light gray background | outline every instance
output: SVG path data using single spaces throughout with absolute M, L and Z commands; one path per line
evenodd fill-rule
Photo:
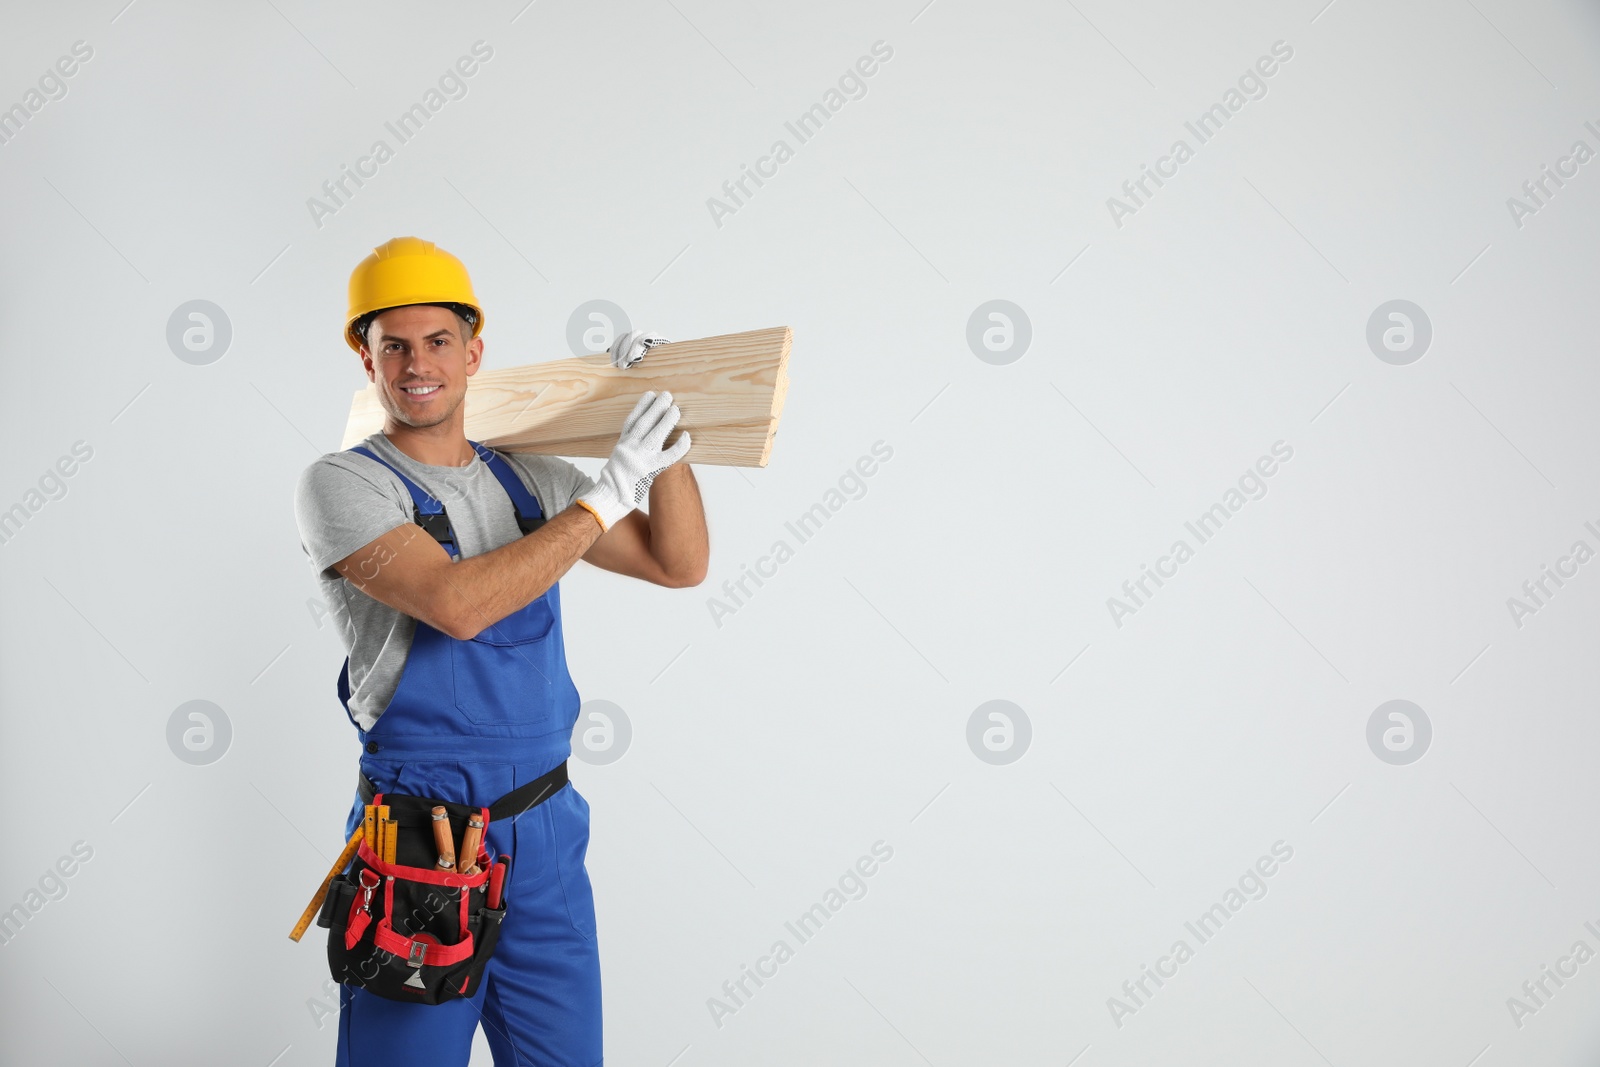
M 1505 202 L 1600 122 L 1600 14 L 1577 0 L 1259 3 L 822 3 L 760 9 L 712 0 L 436 4 L 108 2 L 0 8 L 0 106 L 10 106 L 78 39 L 95 54 L 0 152 L 0 286 L 6 395 L 0 508 L 12 506 L 79 439 L 95 454 L 0 551 L 2 909 L 17 905 L 77 840 L 94 854 L 0 951 L 6 1063 L 299 1065 L 331 1062 L 336 1027 L 316 1013 L 326 971 L 318 929 L 297 946 L 284 936 L 338 846 L 358 753 L 332 688 L 342 653 L 296 539 L 290 492 L 302 467 L 338 444 L 359 364 L 338 338 L 348 271 L 382 239 L 416 233 L 464 258 L 487 310 L 489 366 L 563 357 L 572 310 L 602 298 L 672 339 L 790 324 L 792 387 L 769 469 L 698 468 L 713 531 L 711 577 L 697 590 L 661 591 L 580 566 L 564 583 L 570 666 L 583 695 L 625 708 L 634 733 L 623 759 L 574 769 L 588 799 L 612 1064 L 1577 1065 L 1600 1056 L 1600 961 L 1590 961 L 1519 1027 L 1506 1002 L 1600 923 L 1595 640 L 1600 564 L 1591 562 L 1519 628 L 1506 601 L 1597 524 L 1594 336 L 1600 162 L 1592 162 L 1519 228 Z M 1114 626 L 1106 602 L 1279 439 L 1295 456 L 1138 614 Z M 1268 86 L 1120 229 L 1105 204 L 1280 39 L 1295 50 Z M 306 203 L 480 39 L 494 58 L 334 216 L 314 225 Z M 1280 839 L 1294 858 L 1120 1028 L 1106 1005 Z M 880 839 L 894 857 L 723 1026 L 706 1005 Z M 706 605 L 881 438 L 894 456 L 720 628 Z M 1425 309 L 1434 340 L 1419 362 L 1390 366 L 1367 347 L 1368 316 L 1395 298 Z M 1396 767 L 1367 747 L 1368 717 L 1389 699 L 1415 701 L 1434 727 L 1424 758 Z M 173 309 L 200 298 L 225 310 L 233 343 L 209 366 L 180 361 L 164 339 Z M 1009 366 L 982 362 L 966 344 L 968 316 L 994 298 L 1025 309 L 1033 343 Z M 191 766 L 167 746 L 168 718 L 191 699 L 222 707 L 233 735 L 220 761 Z M 994 766 L 967 747 L 969 716 L 997 698 L 1024 709 L 1033 733 L 1022 759 Z M 895 54 L 808 144 L 783 129 L 880 39 Z M 796 156 L 719 228 L 705 202 L 782 136 Z

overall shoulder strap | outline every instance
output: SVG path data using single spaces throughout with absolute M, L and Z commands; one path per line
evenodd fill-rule
M 496 452 L 476 442 L 469 442 L 500 483 L 510 497 L 517 514 L 518 523 L 522 533 L 527 534 L 543 525 L 545 518 L 538 500 L 527 488 L 507 461 Z
M 413 521 L 442 545 L 452 558 L 458 554 L 454 535 L 442 501 L 435 498 L 395 466 L 382 458 L 366 447 L 357 445 L 348 450 L 367 456 L 388 469 L 400 479 L 412 497 L 414 505 Z

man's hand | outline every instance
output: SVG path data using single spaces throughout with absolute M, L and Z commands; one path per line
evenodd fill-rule
M 637 364 L 651 347 L 658 344 L 670 343 L 666 338 L 647 334 L 644 330 L 626 332 L 617 337 L 608 351 L 613 366 L 619 369 L 627 369 Z
M 591 491 L 578 498 L 577 502 L 592 513 L 606 532 L 646 500 L 655 477 L 685 455 L 690 447 L 690 434 L 685 430 L 671 448 L 663 448 L 666 439 L 681 417 L 681 412 L 672 402 L 670 392 L 646 391 L 624 422 L 618 442 Z

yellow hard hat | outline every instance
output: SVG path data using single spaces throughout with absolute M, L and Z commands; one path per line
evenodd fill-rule
M 471 310 L 471 314 L 463 316 L 472 323 L 472 338 L 482 332 L 485 317 L 473 291 L 466 268 L 459 259 L 430 242 L 414 237 L 398 237 L 383 243 L 357 265 L 349 279 L 349 306 L 344 337 L 351 348 L 359 352 L 364 340 L 355 330 L 357 322 L 371 313 L 400 306 L 420 304 L 455 304 Z

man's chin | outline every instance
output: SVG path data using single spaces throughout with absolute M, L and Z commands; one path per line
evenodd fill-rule
M 438 412 L 431 411 L 421 412 L 409 409 L 405 406 L 392 402 L 388 402 L 383 405 L 387 414 L 393 421 L 415 429 L 429 428 L 448 421 L 455 414 L 456 406 L 446 409 L 441 408 Z

